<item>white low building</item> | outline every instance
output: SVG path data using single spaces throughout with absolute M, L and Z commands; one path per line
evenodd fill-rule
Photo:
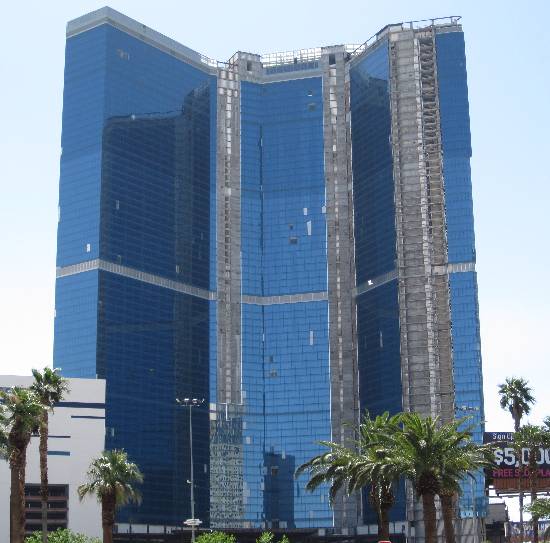
M 95 537 L 101 537 L 101 520 L 100 507 L 95 497 L 87 497 L 80 502 L 77 492 L 78 486 L 86 481 L 86 473 L 91 461 L 103 452 L 105 437 L 105 381 L 89 379 L 68 379 L 70 391 L 50 416 L 48 448 L 48 467 L 50 490 L 48 510 L 48 521 L 50 526 L 69 527 L 72 531 Z M 27 453 L 26 486 L 26 508 L 27 528 L 40 525 L 40 499 L 39 492 L 40 478 L 38 445 L 39 437 L 33 435 Z M 10 475 L 8 463 L 0 459 L 0 543 L 9 543 L 9 509 Z M 33 381 L 32 377 L 22 376 L 0 376 L 0 389 L 6 389 L 14 386 L 29 387 Z

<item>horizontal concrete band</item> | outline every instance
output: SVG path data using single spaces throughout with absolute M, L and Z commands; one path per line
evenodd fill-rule
M 359 285 L 355 289 L 355 295 L 358 296 L 364 293 L 395 280 L 398 276 L 396 269 L 380 275 Z M 437 266 L 433 268 L 433 274 L 438 275 L 454 273 L 458 273 L 475 272 L 475 262 L 463 262 L 461 263 L 450 263 L 445 266 Z
M 241 299 L 243 304 L 260 305 L 271 305 L 297 303 L 319 301 L 324 301 L 328 300 L 328 293 L 324 290 L 319 292 L 315 292 L 291 294 L 282 295 L 266 296 L 242 295 Z
M 207 290 L 152 274 L 101 259 L 95 259 L 63 267 L 58 267 L 56 271 L 56 277 L 61 278 L 93 270 L 102 270 L 139 281 L 203 299 L 213 301 L 217 299 L 216 292 Z M 329 299 L 326 291 L 317 292 L 264 296 L 242 295 L 241 300 L 242 304 L 259 305 L 271 305 L 323 301 Z
M 176 281 L 121 265 L 112 263 L 102 259 L 96 259 L 64 267 L 57 268 L 56 277 L 60 278 L 96 269 L 109 272 L 143 282 L 149 284 L 161 287 L 207 300 L 215 300 L 216 296 L 214 292 L 189 285 L 185 283 Z

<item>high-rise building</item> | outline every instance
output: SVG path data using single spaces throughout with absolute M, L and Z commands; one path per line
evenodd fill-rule
M 358 495 L 329 504 L 326 487 L 306 492 L 307 476 L 294 479 L 295 468 L 322 450 L 319 440 L 347 441 L 352 437 L 349 426 L 365 408 L 373 414 L 412 410 L 450 420 L 457 414 L 471 414 L 481 441 L 483 407 L 470 170 L 471 153 L 464 41 L 458 18 L 386 26 L 363 45 L 332 46 L 262 56 L 238 51 L 228 62 L 215 62 L 111 9 L 106 7 L 68 23 L 60 188 L 54 360 L 66 376 L 106 379 L 106 448 L 124 447 L 145 474 L 142 506 L 122 509 L 119 523 L 177 525 L 190 516 L 188 413 L 175 398 L 205 398 L 204 406 L 193 409 L 196 516 L 214 527 L 331 528 L 350 531 L 373 520 L 367 504 Z M 479 475 L 460 503 L 462 516 L 484 515 L 483 479 Z M 403 489 L 393 512 L 396 531 L 406 530 L 419 514 Z

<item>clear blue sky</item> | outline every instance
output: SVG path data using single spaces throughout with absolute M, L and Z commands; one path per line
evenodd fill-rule
M 514 373 L 530 380 L 538 400 L 531 419 L 534 423 L 550 413 L 550 221 L 550 31 L 550 2 L 543 0 L 521 1 L 439 1 L 382 0 L 248 2 L 240 0 L 201 2 L 166 0 L 112 0 L 108 5 L 194 49 L 217 59 L 226 59 L 238 50 L 262 53 L 341 43 L 361 43 L 388 23 L 450 15 L 462 15 L 466 39 L 473 154 L 472 164 L 478 263 L 479 291 L 487 425 L 489 430 L 512 430 L 511 418 L 499 409 L 495 385 Z M 0 301 L 0 373 L 28 373 L 32 367 L 51 364 L 52 354 L 56 233 L 65 32 L 66 21 L 105 5 L 105 1 L 81 0 L 7 2 L 2 9 L 4 23 L 0 35 L 0 93 L 3 110 L 0 125 L 1 191 L 0 204 L 1 260 Z

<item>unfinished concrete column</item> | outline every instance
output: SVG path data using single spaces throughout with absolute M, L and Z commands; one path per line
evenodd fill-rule
M 239 58 L 237 53 L 227 64 L 218 70 L 217 87 L 217 168 L 216 172 L 217 270 L 217 403 L 211 410 L 211 469 L 210 473 L 211 501 L 211 527 L 241 527 L 244 518 L 243 485 L 242 402 L 241 377 L 241 231 L 240 156 L 240 91 Z
M 349 70 L 345 61 L 345 48 L 341 46 L 323 48 L 320 62 L 323 76 L 324 144 L 326 191 L 326 201 L 329 319 L 332 439 L 339 443 L 351 444 L 354 438 L 353 430 L 344 423 L 357 423 L 359 410 L 355 302 L 352 294 L 355 281 L 353 224 L 353 204 L 351 170 L 351 148 L 349 114 Z M 344 530 L 356 527 L 360 509 L 360 496 L 345 497 L 340 495 L 334 505 L 335 526 Z
M 444 193 L 434 37 L 433 29 L 414 29 L 390 31 L 392 144 L 394 167 L 401 358 L 404 409 L 433 417 L 439 416 L 443 423 L 454 419 L 454 404 L 449 287 Z M 421 504 L 414 498 L 412 489 L 408 488 L 408 520 L 415 521 L 417 541 L 424 540 Z

